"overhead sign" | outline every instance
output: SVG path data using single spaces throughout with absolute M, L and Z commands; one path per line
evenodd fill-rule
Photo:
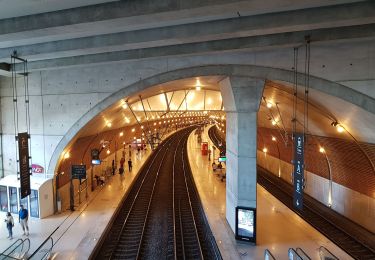
M 100 151 L 97 149 L 92 149 L 91 152 L 91 156 L 93 160 L 95 160 L 99 159 L 99 157 Z
M 32 164 L 31 167 L 32 167 L 32 171 L 31 172 L 33 173 L 40 174 L 44 173 L 44 168 L 41 166 L 37 164 Z
M 71 173 L 72 177 L 72 179 L 86 179 L 86 165 L 72 165 Z
M 102 162 L 98 159 L 92 159 L 92 165 L 100 165 L 101 163 Z
M 31 194 L 30 181 L 30 175 L 29 158 L 28 137 L 28 133 L 19 133 L 18 135 L 19 161 L 20 177 L 21 199 L 26 197 Z
M 294 169 L 293 173 L 294 177 L 294 185 L 293 204 L 296 209 L 301 210 L 303 209 L 303 190 L 304 168 L 304 135 L 300 133 L 296 133 L 295 135 L 294 148 Z
M 226 162 L 226 156 L 222 156 L 218 158 L 218 161 L 221 162 Z

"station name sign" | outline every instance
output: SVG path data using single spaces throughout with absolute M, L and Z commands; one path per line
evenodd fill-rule
M 293 200 L 293 204 L 296 209 L 301 210 L 303 209 L 303 191 L 304 169 L 304 135 L 301 133 L 295 133 L 294 146 L 294 169 L 293 173 L 294 179 L 294 187 Z
M 31 194 L 30 179 L 30 172 L 29 157 L 29 153 L 28 140 L 29 136 L 26 132 L 24 133 L 18 133 L 18 138 L 17 136 L 18 143 L 19 157 L 20 177 L 21 199 L 25 198 L 26 197 Z

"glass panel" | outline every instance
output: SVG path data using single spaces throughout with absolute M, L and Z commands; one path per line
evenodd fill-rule
M 38 196 L 38 191 L 36 190 L 31 190 L 30 199 L 30 216 L 33 217 L 39 217 L 39 213 Z
M 19 195 L 20 201 L 20 205 L 23 205 L 25 209 L 29 210 L 28 205 L 28 197 L 30 196 L 24 197 L 26 198 L 21 199 L 21 189 L 19 189 Z
M 322 260 L 338 260 L 338 258 L 334 255 L 326 248 L 322 246 L 319 248 L 319 252 L 320 258 Z
M 296 248 L 296 251 L 301 258 L 303 260 L 311 260 L 311 259 L 306 253 L 305 251 L 304 253 L 304 250 L 300 248 Z
M 4 212 L 8 212 L 8 204 L 7 187 L 5 186 L 0 186 L 0 210 Z
M 293 248 L 290 248 L 288 251 L 288 259 L 291 260 L 303 260 Z
M 271 252 L 267 249 L 266 248 L 264 255 L 264 260 L 275 260 L 275 259 Z
M 9 187 L 9 192 L 10 208 L 10 212 L 13 213 L 17 214 L 18 212 L 18 207 L 17 192 L 17 188 L 15 187 Z

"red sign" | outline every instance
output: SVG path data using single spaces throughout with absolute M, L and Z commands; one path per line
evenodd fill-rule
M 32 173 L 36 173 L 39 174 L 44 173 L 44 168 L 41 166 L 37 164 L 32 164 Z

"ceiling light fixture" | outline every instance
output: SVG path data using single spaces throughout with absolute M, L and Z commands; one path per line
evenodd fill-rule
M 195 86 L 197 91 L 200 91 L 201 89 L 201 84 L 199 79 L 196 79 L 196 83 Z

